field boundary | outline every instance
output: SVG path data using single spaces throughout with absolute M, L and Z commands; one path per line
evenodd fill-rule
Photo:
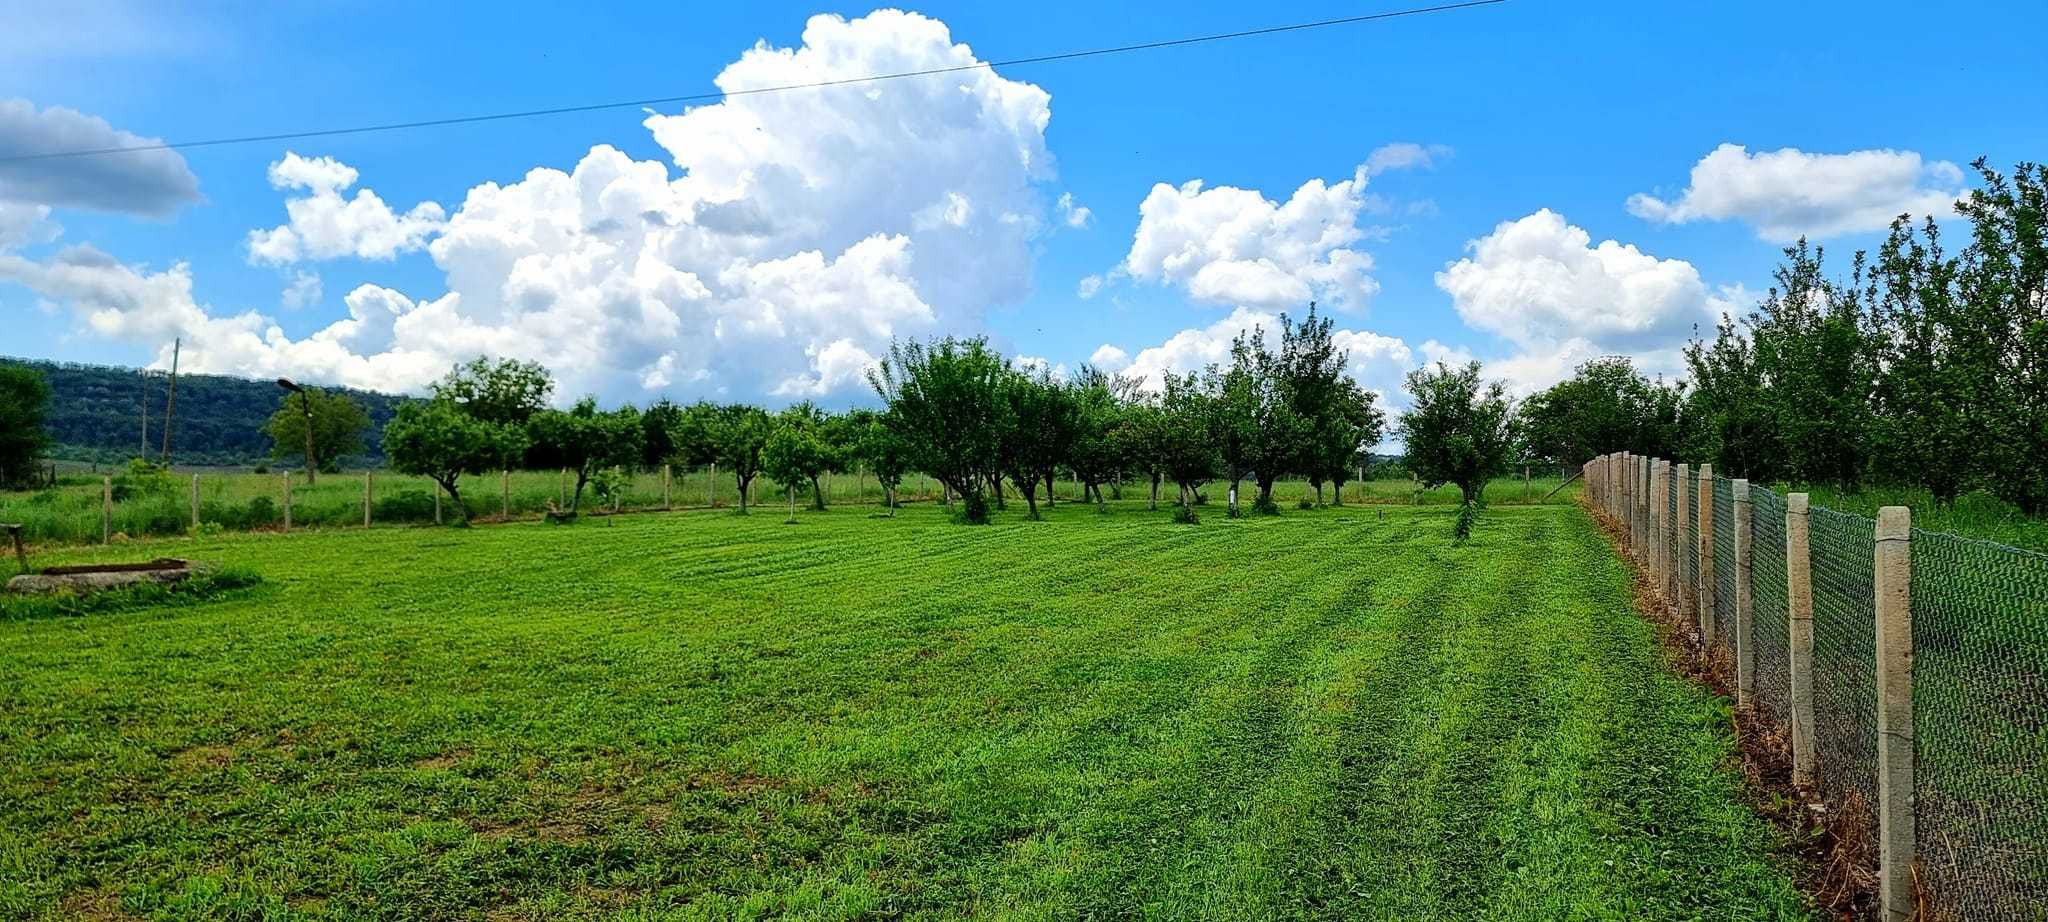
M 1781 832 L 1801 868 L 1800 886 L 1817 907 L 1833 914 L 1867 918 L 1876 904 L 1876 864 L 1867 829 L 1854 837 L 1825 823 L 1826 811 L 1816 792 L 1793 783 L 1791 743 L 1784 727 L 1752 707 L 1732 705 L 1729 726 L 1737 741 L 1747 805 Z M 1656 629 L 1668 669 L 1730 702 L 1734 702 L 1734 665 L 1730 656 L 1713 654 L 1703 647 L 1692 623 L 1660 591 L 1649 561 L 1630 547 L 1626 525 L 1598 508 L 1595 499 L 1582 494 L 1580 503 L 1626 567 L 1631 580 L 1635 611 Z

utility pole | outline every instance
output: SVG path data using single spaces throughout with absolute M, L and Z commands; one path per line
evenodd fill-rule
M 146 459 L 149 446 L 148 419 L 147 415 L 148 393 L 147 387 L 148 381 L 148 370 L 144 368 L 139 370 L 140 386 L 140 395 L 139 402 L 141 415 L 140 450 L 138 457 Z
M 163 423 L 163 436 L 162 461 L 167 469 L 171 464 L 172 422 L 174 418 L 175 394 L 179 356 L 181 345 L 181 338 L 175 338 L 174 343 L 174 355 L 170 373 L 167 397 L 167 405 Z

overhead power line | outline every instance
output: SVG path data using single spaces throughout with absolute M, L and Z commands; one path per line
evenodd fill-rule
M 861 84 L 1000 67 L 1013 67 L 1288 33 L 1501 4 L 1509 0 L 1466 0 L 1459 2 L 1293 24 L 1078 51 L 1065 52 L 910 71 L 720 92 L 707 92 L 651 98 L 392 123 L 118 147 L 43 152 L 0 157 L 0 163 L 7 163 L 125 153 L 186 149 L 428 128 L 669 104 L 719 100 L 734 97 Z

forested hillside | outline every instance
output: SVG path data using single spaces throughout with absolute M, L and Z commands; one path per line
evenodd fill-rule
M 60 459 L 114 463 L 138 456 L 146 442 L 150 457 L 155 458 L 163 446 L 167 379 L 165 372 L 1 357 L 0 364 L 26 365 L 42 373 L 52 391 L 47 433 L 55 444 L 51 456 Z M 179 374 L 171 445 L 175 463 L 194 465 L 245 465 L 269 459 L 271 445 L 261 426 L 281 405 L 285 393 L 273 382 L 212 375 Z M 347 394 L 363 406 L 373 425 L 365 434 L 366 456 L 349 461 L 382 461 L 381 429 L 406 397 L 334 387 L 326 390 Z M 144 431 L 145 400 L 147 409 L 147 435 Z

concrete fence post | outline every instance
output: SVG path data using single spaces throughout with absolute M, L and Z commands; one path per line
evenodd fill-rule
M 292 482 L 292 472 L 288 470 L 282 473 L 281 478 L 282 509 L 283 515 L 283 531 L 288 532 L 292 529 L 293 515 L 292 501 L 293 497 Z
M 365 529 L 372 525 L 373 498 L 372 473 L 366 470 L 363 481 L 363 522 Z
M 664 511 L 672 511 L 672 465 L 664 463 L 662 470 L 662 482 L 663 504 Z
M 1698 534 L 1694 552 L 1697 556 L 1696 585 L 1695 594 L 1698 601 L 1698 622 L 1701 632 L 1703 649 L 1711 649 L 1717 634 L 1714 536 L 1715 532 L 1714 513 L 1715 480 L 1711 463 L 1702 463 L 1698 470 L 1697 502 L 1698 508 Z
M 102 516 L 102 544 L 111 544 L 112 525 L 111 527 L 113 501 L 112 494 L 111 476 L 107 475 L 103 477 Z
M 1875 527 L 1875 559 L 1877 738 L 1879 849 L 1879 897 L 1886 920 L 1909 920 L 1916 917 L 1914 870 L 1916 841 L 1914 776 L 1913 647 L 1910 583 L 1911 516 L 1907 506 L 1881 507 Z
M 1734 554 L 1733 569 L 1735 619 L 1734 628 L 1738 706 L 1748 706 L 1753 698 L 1755 686 L 1754 668 L 1752 571 L 1753 561 L 1753 510 L 1749 482 L 1745 479 L 1732 480 Z
M 1788 616 L 1788 651 L 1794 784 L 1809 788 L 1815 781 L 1815 749 L 1812 672 L 1813 623 L 1810 550 L 1809 494 L 1792 492 L 1786 496 L 1785 550 Z
M 509 468 L 501 469 L 501 519 L 509 522 L 510 516 L 509 493 Z
M 707 482 L 707 507 L 716 508 L 716 497 L 717 467 L 715 461 L 710 464 L 709 473 L 709 478 Z
M 558 473 L 558 508 L 566 508 L 568 500 L 567 495 L 567 488 L 568 472 L 566 468 L 561 468 Z
M 1648 517 L 1649 501 L 1652 494 L 1650 473 L 1651 461 L 1648 457 L 1637 457 L 1636 462 L 1636 479 L 1633 494 L 1636 507 L 1633 511 L 1636 526 L 1635 543 L 1635 552 L 1639 559 L 1647 559 L 1646 551 L 1650 537 L 1650 525 Z
M 194 473 L 191 478 L 190 495 L 190 504 L 191 526 L 196 533 L 201 524 L 200 475 Z
M 1647 511 L 1648 530 L 1646 534 L 1645 549 L 1653 584 L 1661 597 L 1663 591 L 1665 534 L 1666 502 L 1666 462 L 1659 459 L 1651 462 L 1650 482 L 1651 486 Z
M 1689 560 L 1695 561 L 1696 546 L 1692 538 L 1689 518 L 1693 511 L 1692 504 L 1696 486 L 1691 464 L 1682 463 L 1677 466 L 1676 485 L 1676 511 L 1674 517 L 1672 568 L 1673 597 L 1680 617 L 1687 618 L 1695 616 L 1695 586 L 1686 573 L 1685 563 Z

